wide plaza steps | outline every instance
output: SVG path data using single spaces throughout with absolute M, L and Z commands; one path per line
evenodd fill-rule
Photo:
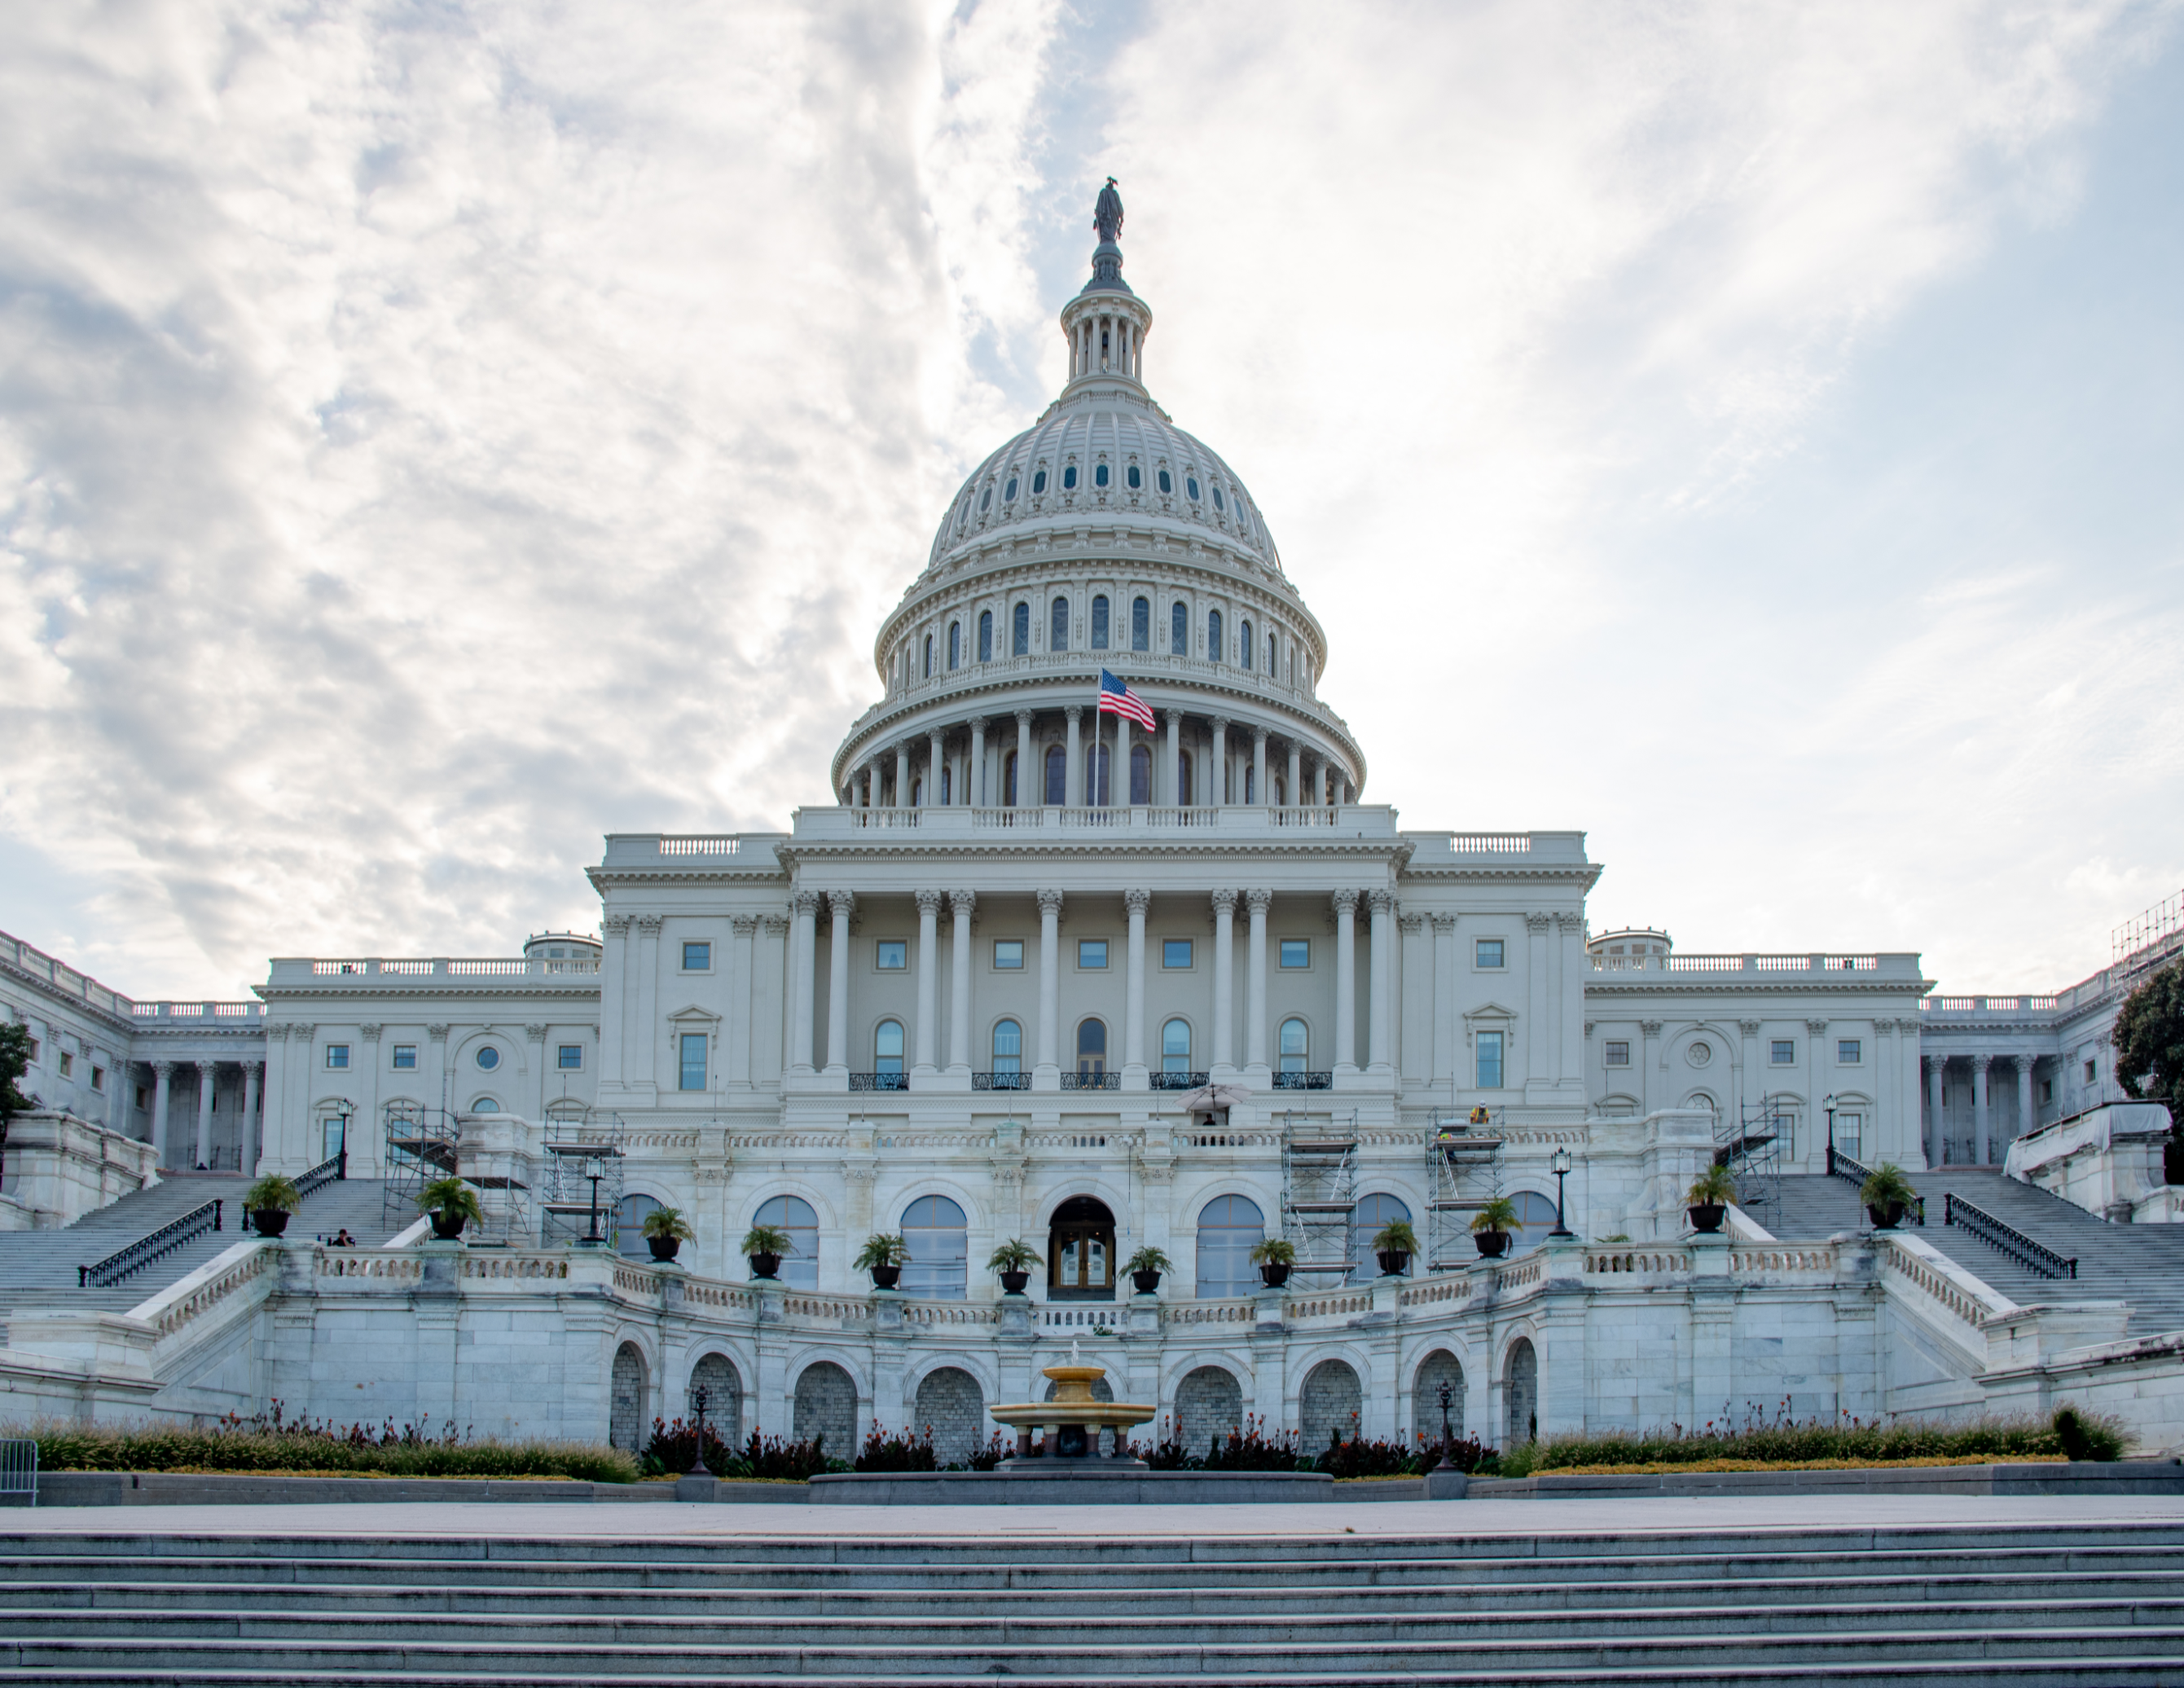
M 2184 1521 L 1563 1531 L 1541 1501 L 1540 1534 L 1463 1533 L 1461 1507 L 1435 1507 L 1417 1534 L 1194 1538 L 1187 1527 L 1114 1541 L 1072 1528 L 940 1537 L 810 1538 L 707 1519 L 705 1535 L 664 1516 L 654 1539 L 633 1519 L 628 1539 L 413 1539 L 298 1535 L 162 1535 L 132 1528 L 0 1535 L 0 1684 L 492 1685 L 672 1684 L 1048 1685 L 1129 1682 L 1311 1685 L 1755 1685 L 1829 1683 L 2029 1688 L 2184 1683 Z

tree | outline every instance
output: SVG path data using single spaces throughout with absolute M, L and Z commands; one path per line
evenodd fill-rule
M 2173 1128 L 2184 1123 L 2184 960 L 2157 971 L 2140 984 L 2124 1002 L 2111 1034 L 2116 1075 L 2126 1093 L 2135 1098 L 2166 1103 L 2170 1110 Z
M 37 1106 L 36 1100 L 21 1091 L 19 1082 L 26 1075 L 30 1062 L 32 1041 L 28 1027 L 20 1022 L 0 1026 L 0 1165 L 4 1165 L 4 1152 L 8 1128 L 15 1113 Z

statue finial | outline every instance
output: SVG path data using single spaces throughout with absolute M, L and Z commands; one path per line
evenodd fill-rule
M 1123 206 L 1116 186 L 1116 179 L 1110 175 L 1096 199 L 1094 225 L 1102 242 L 1111 243 L 1117 242 L 1123 219 Z

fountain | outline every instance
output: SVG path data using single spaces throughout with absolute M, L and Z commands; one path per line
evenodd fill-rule
M 1106 1374 L 1105 1367 L 1083 1363 L 1076 1340 L 1072 1340 L 1070 1362 L 1045 1368 L 1042 1373 L 1056 1385 L 1055 1399 L 1045 1402 L 994 1405 L 989 1416 L 1018 1431 L 1018 1460 L 1028 1460 L 1032 1430 L 1044 1426 L 1056 1432 L 1050 1457 L 1064 1459 L 1098 1459 L 1099 1431 L 1112 1428 L 1120 1440 L 1125 1430 L 1153 1419 L 1158 1409 L 1153 1405 L 1097 1401 L 1092 1386 Z M 1142 1466 L 1142 1462 L 1123 1455 L 1105 1460 L 1109 1466 Z

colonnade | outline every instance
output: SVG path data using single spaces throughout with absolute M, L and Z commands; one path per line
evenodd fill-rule
M 265 1063 L 261 1060 L 247 1060 L 231 1063 L 212 1061 L 189 1062 L 162 1059 L 146 1062 L 153 1077 L 150 1138 L 162 1167 L 168 1165 L 175 1075 L 178 1067 L 191 1067 L 196 1074 L 195 1118 L 192 1154 L 181 1165 L 209 1168 L 213 1155 L 212 1130 L 219 1067 L 231 1065 L 241 1067 L 243 1081 L 243 1097 L 238 1134 L 238 1170 L 247 1173 L 254 1168 L 261 1127 L 261 1096 Z
M 2041 1057 L 2032 1053 L 1934 1052 L 1923 1056 L 1926 1070 L 1929 1165 L 1939 1167 L 1946 1161 L 1946 1122 L 1944 1099 L 1947 1068 L 1953 1061 L 1964 1061 L 1970 1067 L 1973 1088 L 1974 1165 L 1995 1164 L 1989 1103 L 1989 1072 L 1992 1064 L 2004 1061 L 2014 1068 L 2019 1098 L 2019 1123 L 2014 1137 L 2028 1134 L 2036 1128 L 2037 1111 L 2032 1089 L 2035 1064 Z

